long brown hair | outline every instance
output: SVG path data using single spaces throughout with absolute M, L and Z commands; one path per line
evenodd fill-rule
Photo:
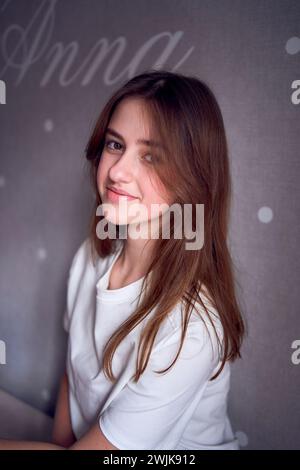
M 222 115 L 214 94 L 206 83 L 195 77 L 163 70 L 150 69 L 134 77 L 121 86 L 108 100 L 98 118 L 86 148 L 86 157 L 90 166 L 90 175 L 95 195 L 95 204 L 92 215 L 89 234 L 93 254 L 103 258 L 115 252 L 117 239 L 99 239 L 95 228 L 104 215 L 96 216 L 96 209 L 102 203 L 97 184 L 97 170 L 104 145 L 105 132 L 116 106 L 125 98 L 138 98 L 142 100 L 150 125 L 150 133 L 167 147 L 154 162 L 158 176 L 177 204 L 204 204 L 205 217 L 204 232 L 204 244 L 200 250 L 186 250 L 184 238 L 159 238 L 156 243 L 153 258 L 142 284 L 143 300 L 125 322 L 116 330 L 107 343 L 104 351 L 103 366 L 104 372 L 111 381 L 115 380 L 112 370 L 112 359 L 116 349 L 126 335 L 146 317 L 150 318 L 141 332 L 134 378 L 137 382 L 147 365 L 155 338 L 161 324 L 178 302 L 182 302 L 182 329 L 180 346 L 174 360 L 167 369 L 158 373 L 163 373 L 173 366 L 181 350 L 192 311 L 194 308 L 203 320 L 202 315 L 196 308 L 196 302 L 200 302 L 218 336 L 209 312 L 199 293 L 204 285 L 207 297 L 218 314 L 223 328 L 223 343 L 219 342 L 223 349 L 221 367 L 210 380 L 215 379 L 221 372 L 227 360 L 232 361 L 241 356 L 240 351 L 245 330 L 245 326 L 235 292 L 233 264 L 227 244 L 231 189 L 231 185 L 227 143 Z M 118 238 L 120 229 L 117 225 L 116 232 Z M 148 315 L 153 310 L 155 315 Z

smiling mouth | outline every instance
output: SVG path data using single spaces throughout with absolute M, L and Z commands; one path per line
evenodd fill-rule
M 125 198 L 128 200 L 133 200 L 137 199 L 137 197 L 126 194 L 119 193 L 115 190 L 109 187 L 107 187 L 107 197 L 114 202 L 119 200 L 119 198 Z
M 132 197 L 136 197 L 130 194 L 125 191 L 119 190 L 116 188 L 112 187 L 108 187 L 106 188 L 118 194 L 127 196 Z

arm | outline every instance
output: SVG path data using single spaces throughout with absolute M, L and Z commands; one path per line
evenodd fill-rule
M 47 442 L 25 441 L 19 441 L 0 439 L 0 450 L 80 450 L 118 450 L 106 439 L 97 422 L 91 428 L 81 439 L 77 440 L 72 430 L 70 415 L 68 393 L 68 378 L 66 372 L 65 372 L 61 380 L 58 397 L 54 420 L 54 424 L 52 434 L 52 439 L 53 443 Z
M 56 408 L 55 419 L 53 430 L 52 442 L 58 445 L 71 450 L 88 450 L 92 449 L 97 450 L 118 450 L 106 438 L 103 434 L 97 422 L 91 428 L 81 439 L 77 440 L 72 430 L 71 424 L 69 404 L 68 393 L 68 377 L 66 372 L 65 372 L 62 379 Z M 0 449 L 1 447 L 1 440 L 0 442 Z
M 110 443 L 102 432 L 100 427 L 98 423 L 95 423 L 91 428 L 81 439 L 77 440 L 74 444 L 69 447 L 64 447 L 47 442 L 23 441 L 16 441 L 12 440 L 0 439 L 0 451 L 3 450 L 118 450 L 118 448 L 114 446 Z
M 70 412 L 69 403 L 69 390 L 68 377 L 66 371 L 65 371 L 62 377 L 59 390 L 57 401 L 56 409 L 54 418 L 54 422 L 52 434 L 52 442 L 59 446 L 67 447 L 71 446 L 75 441 L 76 443 L 76 438 L 73 432 L 71 424 Z
M 0 451 L 5 450 L 66 450 L 66 449 L 60 446 L 55 445 L 48 442 L 23 441 L 17 441 L 4 439 L 0 439 Z
M 72 430 L 70 416 L 68 393 L 68 379 L 66 371 L 65 371 L 61 379 L 58 395 L 53 427 L 52 434 L 52 442 L 19 441 L 0 439 L 0 450 L 12 450 L 16 449 L 23 450 L 41 450 L 45 449 L 50 450 L 63 450 L 73 444 L 76 440 Z

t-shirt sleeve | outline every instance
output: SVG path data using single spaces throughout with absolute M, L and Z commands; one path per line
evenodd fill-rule
M 184 429 L 204 391 L 209 380 L 219 362 L 219 351 L 215 335 L 209 335 L 202 320 L 189 323 L 183 346 L 175 363 L 166 373 L 158 374 L 153 371 L 165 369 L 172 363 L 177 353 L 180 342 L 181 331 L 179 327 L 157 344 L 153 349 L 147 366 L 137 383 L 131 379 L 105 410 L 98 416 L 98 423 L 103 433 L 111 443 L 121 450 L 153 449 L 175 449 L 179 442 Z

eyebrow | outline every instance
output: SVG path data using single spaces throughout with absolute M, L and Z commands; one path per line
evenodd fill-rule
M 153 140 L 141 139 L 137 139 L 136 142 L 138 144 L 143 144 L 149 147 L 154 147 L 163 149 L 164 147 L 163 145 L 158 142 Z M 107 128 L 106 131 L 106 133 L 108 133 L 117 137 L 124 142 L 126 142 L 125 141 L 121 134 L 118 133 L 118 132 L 111 128 Z

